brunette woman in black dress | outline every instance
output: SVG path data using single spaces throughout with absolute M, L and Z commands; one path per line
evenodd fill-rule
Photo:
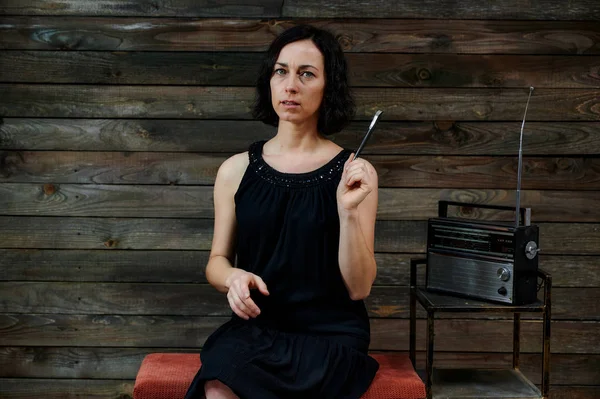
M 368 354 L 370 335 L 369 321 L 363 299 L 368 296 L 376 274 L 374 251 L 374 232 L 378 198 L 378 177 L 372 165 L 331 141 L 326 136 L 341 131 L 354 115 L 354 105 L 348 85 L 346 60 L 338 43 L 329 32 L 309 26 L 298 26 L 287 30 L 275 39 L 268 51 L 257 82 L 257 97 L 253 113 L 256 118 L 277 127 L 277 134 L 269 140 L 252 143 L 248 151 L 228 158 L 219 169 L 214 188 L 215 223 L 211 254 L 205 273 L 210 284 L 226 295 L 233 313 L 232 318 L 210 336 L 201 351 L 202 365 L 188 391 L 186 398 L 229 399 L 358 399 L 368 388 L 379 366 Z

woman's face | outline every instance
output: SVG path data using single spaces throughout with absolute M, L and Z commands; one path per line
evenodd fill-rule
M 325 87 L 325 75 L 323 55 L 311 40 L 303 40 L 291 43 L 283 47 L 274 66 L 270 84 L 272 105 L 280 120 L 295 123 L 304 123 L 314 121 L 315 126 L 318 120 L 318 111 L 322 101 Z

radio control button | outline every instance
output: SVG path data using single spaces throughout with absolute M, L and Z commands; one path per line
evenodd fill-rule
M 526 245 L 525 250 L 525 254 L 528 259 L 534 259 L 537 254 L 539 251 L 539 249 L 535 241 L 529 241 Z
M 510 279 L 511 274 L 509 270 L 506 268 L 502 267 L 497 270 L 497 277 L 501 280 L 506 282 L 507 281 Z
M 506 296 L 507 294 L 507 289 L 504 287 L 500 287 L 497 292 L 499 292 L 497 293 L 503 296 Z

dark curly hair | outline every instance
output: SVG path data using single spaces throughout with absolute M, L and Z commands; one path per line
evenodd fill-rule
M 309 39 L 313 42 L 323 55 L 325 70 L 325 85 L 323 99 L 319 111 L 317 130 L 324 135 L 329 135 L 341 131 L 355 115 L 355 105 L 348 81 L 348 70 L 346 61 L 341 47 L 331 32 L 308 25 L 300 25 L 288 29 L 279 35 L 271 44 L 262 63 L 256 85 L 256 96 L 252 112 L 253 117 L 270 125 L 277 126 L 280 119 L 273 108 L 271 100 L 270 81 L 273 73 L 273 69 L 282 48 L 292 42 Z

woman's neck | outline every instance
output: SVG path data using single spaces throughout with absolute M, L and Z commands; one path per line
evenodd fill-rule
M 291 150 L 303 152 L 313 152 L 327 140 L 321 135 L 317 131 L 315 124 L 308 124 L 300 125 L 294 124 L 284 121 L 280 121 L 276 135 L 270 142 L 271 150 L 274 151 L 279 152 Z

